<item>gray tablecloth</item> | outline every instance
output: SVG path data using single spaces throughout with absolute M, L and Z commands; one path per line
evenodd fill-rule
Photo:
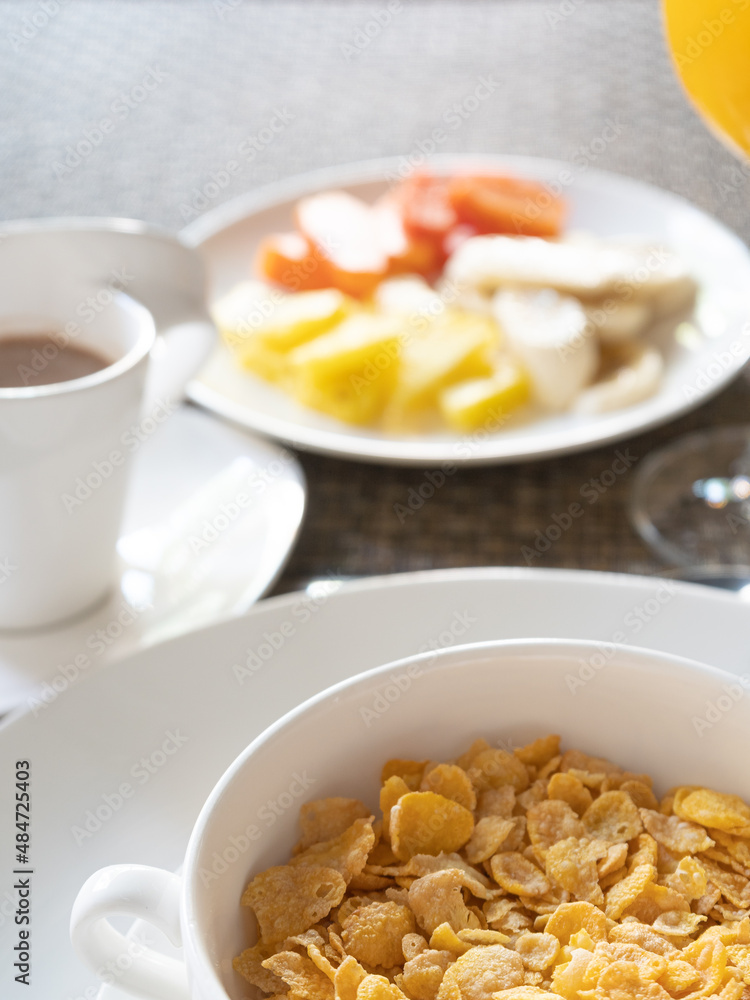
M 653 182 L 692 200 L 750 240 L 750 179 L 696 118 L 672 75 L 655 0 L 523 0 L 484 2 L 377 0 L 373 3 L 206 0 L 187 2 L 94 2 L 34 0 L 0 4 L 0 218 L 74 214 L 133 216 L 178 229 L 204 209 L 268 181 L 328 164 L 415 151 L 450 117 L 440 151 L 511 152 L 574 159 Z M 611 466 L 617 448 L 607 447 L 582 455 L 544 462 L 457 472 L 415 516 L 399 518 L 395 510 L 424 479 L 421 470 L 383 469 L 302 455 L 311 488 L 307 525 L 280 587 L 300 578 L 332 572 L 353 575 L 471 564 L 526 564 L 523 548 L 580 494 L 582 485 Z M 624 475 L 534 565 L 654 572 L 659 566 L 634 535 L 625 515 L 632 470 Z M 688 417 L 625 443 L 635 458 L 687 429 L 745 420 L 749 388 L 741 382 Z M 231 177 L 226 168 L 240 147 L 251 151 Z

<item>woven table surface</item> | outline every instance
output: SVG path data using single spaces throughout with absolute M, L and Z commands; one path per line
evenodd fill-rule
M 0 219 L 60 215 L 114 215 L 141 218 L 177 230 L 197 216 L 194 196 L 233 158 L 244 139 L 257 136 L 279 111 L 286 123 L 214 198 L 210 207 L 267 182 L 331 164 L 412 152 L 484 80 L 491 93 L 444 140 L 440 152 L 519 153 L 575 160 L 645 180 L 686 197 L 750 241 L 750 174 L 711 136 L 688 105 L 671 71 L 655 0 L 526 0 L 483 2 L 436 0 L 376 0 L 372 3 L 227 0 L 100 2 L 0 2 Z M 612 446 L 554 460 L 455 471 L 421 507 L 413 498 L 425 482 L 425 470 L 378 467 L 300 454 L 310 490 L 306 525 L 277 590 L 287 590 L 306 578 L 331 574 L 353 576 L 468 565 L 527 565 L 654 573 L 662 568 L 633 532 L 626 513 L 634 467 L 650 450 L 689 430 L 745 421 L 750 388 L 742 378 L 718 397 L 679 421 Z M 581 497 L 581 488 L 610 469 L 620 451 L 629 466 L 546 551 L 527 557 L 538 536 Z M 92 135 L 102 137 L 84 158 L 63 170 L 67 148 Z M 92 132 L 104 118 L 113 123 L 107 134 Z

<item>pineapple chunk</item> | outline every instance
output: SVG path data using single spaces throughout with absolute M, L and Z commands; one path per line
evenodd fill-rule
M 459 311 L 448 311 L 421 333 L 412 337 L 404 347 L 399 378 L 386 416 L 390 427 L 408 426 L 438 406 L 439 394 L 444 388 L 458 381 L 490 375 L 492 371 L 491 354 L 498 346 L 500 332 L 491 318 L 470 315 Z
M 378 421 L 392 392 L 395 377 L 395 365 L 389 369 L 378 370 L 377 375 L 368 377 L 369 373 L 354 372 L 349 375 L 339 375 L 327 380 L 322 384 L 309 377 L 309 373 L 299 374 L 290 390 L 299 403 L 347 423 L 358 425 L 370 425 Z
M 385 354 L 389 360 L 396 360 L 400 353 L 400 340 L 403 334 L 403 324 L 396 318 L 378 316 L 367 312 L 351 316 L 323 335 L 291 352 L 290 363 L 294 372 L 307 371 L 320 383 L 340 376 L 355 373 L 368 363 L 373 364 L 376 359 L 383 365 L 380 355 Z
M 339 322 L 351 309 L 352 300 L 335 289 L 316 290 L 287 295 L 261 283 L 248 281 L 239 285 L 213 307 L 213 316 L 225 341 L 241 365 L 272 381 L 279 381 L 288 369 L 287 354 L 297 347 L 313 339 Z
M 372 422 L 378 418 L 393 391 L 399 369 L 403 326 L 400 319 L 361 313 L 349 317 L 332 330 L 290 353 L 290 370 L 287 386 L 292 395 L 301 403 L 347 422 L 362 424 Z
M 494 373 L 488 378 L 473 379 L 455 384 L 445 389 L 440 395 L 440 409 L 448 425 L 460 432 L 470 432 L 492 423 L 495 428 L 504 416 L 527 403 L 530 397 L 530 383 L 525 373 L 513 360 L 503 360 L 498 365 Z

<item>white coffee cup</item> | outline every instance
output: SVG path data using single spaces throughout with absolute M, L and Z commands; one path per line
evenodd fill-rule
M 214 332 L 204 312 L 161 332 L 158 357 L 150 358 L 158 336 L 151 312 L 119 288 L 128 287 L 128 270 L 118 286 L 116 269 L 108 268 L 99 273 L 88 258 L 102 247 L 107 234 L 65 233 L 59 226 L 51 231 L 12 232 L 0 242 L 0 338 L 54 334 L 54 341 L 36 358 L 26 386 L 0 389 L 0 629 L 26 629 L 52 625 L 90 609 L 106 597 L 116 577 L 116 546 L 132 455 L 177 405 L 184 383 L 198 368 L 213 344 Z M 54 364 L 56 351 L 64 351 L 67 344 L 88 349 L 109 362 L 99 371 L 68 381 L 39 384 L 45 364 Z M 132 239 L 119 233 L 133 256 Z
M 438 760 L 453 759 L 481 735 L 494 745 L 517 746 L 552 732 L 560 733 L 564 746 L 607 757 L 629 769 L 653 775 L 657 794 L 676 784 L 703 784 L 750 798 L 750 770 L 746 767 L 747 734 L 750 729 L 750 699 L 739 697 L 716 726 L 696 726 L 694 722 L 728 685 L 742 693 L 739 677 L 666 654 L 601 643 L 551 640 L 515 640 L 484 643 L 423 654 L 370 671 L 331 687 L 288 714 L 253 741 L 221 777 L 202 810 L 191 835 L 181 875 L 146 866 L 121 865 L 105 868 L 88 878 L 74 905 L 71 922 L 72 942 L 79 955 L 94 970 L 106 969 L 117 989 L 154 1000 L 236 1000 L 249 994 L 247 984 L 232 970 L 232 958 L 253 943 L 240 899 L 248 880 L 269 866 L 286 863 L 299 836 L 298 811 L 304 801 L 338 795 L 362 799 L 377 814 L 381 764 L 391 757 Z M 161 955 L 120 934 L 106 918 L 127 913 L 157 926 L 183 948 L 184 962 Z

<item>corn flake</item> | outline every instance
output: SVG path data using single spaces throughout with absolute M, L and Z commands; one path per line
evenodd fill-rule
M 439 950 L 445 950 L 451 952 L 455 957 L 463 954 L 471 948 L 471 945 L 461 940 L 448 922 L 438 925 L 432 933 L 429 942 L 430 949 Z
M 509 936 L 496 930 L 480 928 L 465 928 L 457 932 L 457 935 L 460 941 L 473 945 L 507 944 L 510 939 Z
M 557 1000 L 557 994 L 552 993 L 537 986 L 526 984 L 525 985 L 498 992 L 493 995 L 493 1000 Z
M 550 917 L 545 928 L 546 933 L 553 935 L 558 939 L 561 945 L 566 945 L 570 942 L 571 936 L 584 928 L 594 941 L 605 940 L 607 933 L 607 920 L 603 912 L 597 907 L 587 902 L 575 902 L 561 904 Z
M 724 848 L 730 857 L 745 868 L 750 870 L 750 841 L 727 833 L 721 830 L 709 829 L 709 834 L 720 846 Z
M 629 859 L 628 866 L 628 874 L 631 874 L 635 869 L 641 865 L 646 864 L 652 865 L 656 868 L 658 857 L 658 848 L 657 843 L 649 833 L 639 834 L 636 840 L 636 849 Z
M 356 819 L 369 817 L 370 812 L 360 800 L 337 797 L 330 797 L 305 803 L 300 807 L 299 820 L 303 836 L 293 852 L 297 854 L 314 844 L 336 838 L 352 825 Z
M 472 744 L 463 754 L 456 759 L 455 763 L 463 769 L 467 771 L 477 756 L 484 751 L 490 749 L 490 745 L 485 738 L 477 738 Z
M 576 814 L 580 816 L 592 805 L 593 799 L 591 793 L 579 778 L 569 772 L 561 773 L 557 772 L 549 779 L 547 790 L 549 800 L 559 800 L 567 802 Z
M 514 751 L 516 757 L 525 765 L 539 768 L 549 763 L 554 758 L 559 755 L 560 743 L 560 736 L 555 734 L 537 739 L 523 747 Z
M 703 865 L 692 857 L 685 857 L 679 863 L 673 873 L 663 879 L 663 884 L 679 892 L 690 902 L 702 898 L 707 890 L 707 880 L 706 871 Z
M 438 1000 L 458 995 L 462 1000 L 492 1000 L 493 993 L 522 985 L 524 981 L 524 967 L 520 956 L 513 951 L 500 945 L 475 946 L 459 957 L 445 972 L 438 995 Z
M 665 816 L 657 811 L 641 808 L 640 813 L 643 824 L 647 832 L 658 842 L 663 844 L 672 851 L 685 854 L 690 853 L 694 854 L 709 849 L 714 843 L 707 834 L 703 826 L 681 819 L 677 815 Z
M 552 988 L 554 992 L 568 1000 L 580 1000 L 579 994 L 594 989 L 600 976 L 607 967 L 607 961 L 600 956 L 595 956 L 593 952 L 582 948 L 572 950 L 569 961 L 556 964 L 552 978 Z
M 605 857 L 597 863 L 597 868 L 600 880 L 603 877 L 619 871 L 624 868 L 628 855 L 628 845 L 624 843 L 617 843 L 610 846 Z
M 472 926 L 477 926 L 476 918 L 466 906 L 462 892 L 464 884 L 463 872 L 457 869 L 448 869 L 426 875 L 416 880 L 409 889 L 409 904 L 419 925 L 427 934 L 431 934 L 440 924 L 447 923 L 455 931 Z
M 391 775 L 383 784 L 380 791 L 380 797 L 379 802 L 383 817 L 383 832 L 384 838 L 390 845 L 390 817 L 393 808 L 401 798 L 411 790 L 400 775 Z
M 411 959 L 404 966 L 402 980 L 402 988 L 415 1000 L 434 1000 L 437 996 L 445 971 L 454 960 L 455 956 L 452 952 L 432 949 L 427 949 Z
M 518 852 L 504 852 L 496 854 L 491 858 L 490 863 L 493 878 L 506 892 L 518 895 L 539 896 L 549 892 L 552 887 L 544 873 L 534 864 Z
M 336 970 L 334 977 L 335 1000 L 356 1000 L 358 986 L 363 981 L 367 974 L 357 961 L 351 956 L 346 956 Z
M 384 765 L 381 772 L 381 784 L 385 784 L 392 776 L 399 776 L 405 783 L 411 791 L 418 790 L 428 761 L 415 761 L 406 759 L 394 758 L 387 761 Z
M 330 978 L 316 966 L 307 955 L 302 955 L 292 951 L 281 951 L 270 957 L 263 962 L 263 966 L 284 981 L 293 993 L 299 994 L 311 1000 L 334 1000 L 334 987 Z
M 750 836 L 750 808 L 738 796 L 725 794 L 707 789 L 693 789 L 686 787 L 676 790 L 674 801 L 674 811 L 680 818 L 694 822 L 706 827 L 713 827 L 726 832 L 743 836 Z
M 512 818 L 516 799 L 515 789 L 509 784 L 496 789 L 490 788 L 484 790 L 479 793 L 476 811 L 476 820 L 493 815 L 508 819 Z
M 468 774 L 475 788 L 480 792 L 489 788 L 499 788 L 505 785 L 510 785 L 518 792 L 522 792 L 529 786 L 529 778 L 527 770 L 523 763 L 514 755 L 504 750 L 491 748 L 481 751 L 475 756 L 468 770 Z
M 640 977 L 646 981 L 656 981 L 667 971 L 668 963 L 664 957 L 644 949 L 637 944 L 625 942 L 606 942 L 595 945 L 595 953 L 604 957 L 611 963 L 617 961 L 625 961 L 634 963 L 638 968 Z
M 652 924 L 661 914 L 665 914 L 671 911 L 688 912 L 690 908 L 688 902 L 682 894 L 665 886 L 649 882 L 635 900 L 623 911 L 625 916 L 634 916 L 643 923 Z
M 573 838 L 582 838 L 586 833 L 581 821 L 568 803 L 560 800 L 540 802 L 529 809 L 527 815 L 527 829 L 530 840 L 539 858 L 543 860 L 550 847 L 558 841 Z
M 392 882 L 389 878 L 369 873 L 364 871 L 353 876 L 349 883 L 349 889 L 361 891 L 375 891 L 388 888 L 392 886 Z
M 708 917 L 685 911 L 672 910 L 663 912 L 655 918 L 651 926 L 653 930 L 668 937 L 679 936 L 690 936 L 700 929 L 701 924 L 705 922 Z
M 311 866 L 332 868 L 339 872 L 348 883 L 354 875 L 358 874 L 363 870 L 369 853 L 375 842 L 373 827 L 374 816 L 356 819 L 345 831 L 335 838 L 312 845 L 291 859 L 290 866 Z
M 515 943 L 515 949 L 520 956 L 526 969 L 530 971 L 541 972 L 549 968 L 554 964 L 560 949 L 560 941 L 552 933 L 534 933 L 528 932 L 519 936 Z
M 436 855 L 442 852 L 452 852 L 463 846 L 471 837 L 474 827 L 473 814 L 463 806 L 434 792 L 409 792 L 402 796 L 391 810 L 390 823 L 390 832 L 393 851 L 399 859 L 406 861 L 414 855 L 423 853 Z
M 575 749 L 570 749 L 563 754 L 560 768 L 563 772 L 572 770 L 586 772 L 590 774 L 615 775 L 624 773 L 622 768 L 604 758 L 594 757 Z
M 739 969 L 742 974 L 744 982 L 750 985 L 750 944 L 731 944 L 726 946 L 726 952 L 731 963 Z
M 351 955 L 366 966 L 379 966 L 390 968 L 403 963 L 404 959 L 401 942 L 404 935 L 414 933 L 416 929 L 416 922 L 413 912 L 407 907 L 391 901 L 384 901 L 357 908 L 342 921 L 341 937 L 347 953 Z
M 672 961 L 680 953 L 675 946 L 649 927 L 635 920 L 631 920 L 620 924 L 615 924 L 609 931 L 609 941 L 634 944 L 645 950 L 665 957 Z
M 544 801 L 547 799 L 547 790 L 548 782 L 542 779 L 537 779 L 524 791 L 517 796 L 517 803 L 523 810 L 528 810 L 535 805 Z
M 654 794 L 649 784 L 639 780 L 630 779 L 622 782 L 619 786 L 620 790 L 627 793 L 638 808 L 643 808 L 658 811 L 659 807 L 659 803 Z
M 626 909 L 641 895 L 647 885 L 653 882 L 657 876 L 657 870 L 653 865 L 643 864 L 634 869 L 629 875 L 610 890 L 607 895 L 605 912 L 607 917 L 614 920 L 618 920 Z
M 570 837 L 553 844 L 546 853 L 545 867 L 548 878 L 556 885 L 571 892 L 577 899 L 599 905 L 604 903 L 604 895 L 598 883 L 597 862 L 607 856 L 608 844 L 600 840 L 591 841 Z
M 265 992 L 271 994 L 280 994 L 286 992 L 285 982 L 272 972 L 263 967 L 262 962 L 271 955 L 271 949 L 268 945 L 257 944 L 245 950 L 233 960 L 233 968 L 250 983 Z
M 617 961 L 608 965 L 599 978 L 594 996 L 596 1000 L 670 1000 L 669 995 L 665 989 L 657 983 L 642 977 L 639 967 L 635 962 L 623 961 Z
M 260 873 L 249 884 L 242 895 L 241 904 L 253 908 L 260 928 L 261 938 L 264 942 L 277 942 L 306 930 L 327 915 L 333 907 L 340 903 L 346 890 L 346 882 L 337 870 L 326 867 L 309 868 L 305 867 L 277 866 Z
M 467 773 L 457 765 L 439 764 L 424 773 L 419 790 L 424 791 L 432 791 L 460 804 L 470 811 L 474 810 L 476 806 L 476 794 L 472 783 Z
M 737 908 L 750 908 L 750 881 L 741 875 L 724 871 L 720 866 L 709 860 L 702 858 L 701 863 L 710 882 L 720 889 L 722 896 Z
M 696 969 L 688 963 L 679 959 L 672 959 L 668 964 L 666 970 L 659 979 L 660 984 L 670 993 L 682 993 L 698 981 L 700 977 Z
M 356 996 L 357 1000 L 405 1000 L 405 996 L 401 990 L 394 984 L 390 983 L 386 977 L 374 974 L 367 974 L 363 980 L 359 983 Z
M 642 832 L 643 827 L 638 810 L 628 794 L 621 791 L 605 791 L 589 807 L 581 818 L 584 828 L 589 836 L 611 843 L 626 842 L 632 840 Z
M 477 821 L 471 838 L 465 846 L 465 851 L 467 859 L 472 865 L 485 861 L 498 852 L 510 835 L 518 829 L 515 819 L 504 819 L 498 816 L 486 816 Z

